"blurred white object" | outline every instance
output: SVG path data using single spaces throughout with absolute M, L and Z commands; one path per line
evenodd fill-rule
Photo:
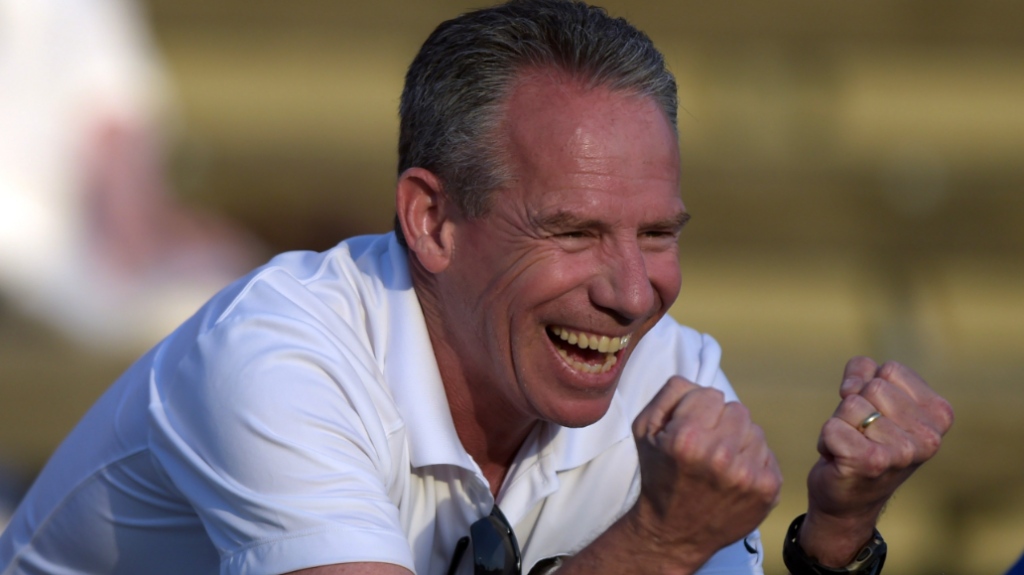
M 75 340 L 92 347 L 120 351 L 146 348 L 175 328 L 217 290 L 245 271 L 253 262 L 253 244 L 221 222 L 191 212 L 172 202 L 163 178 L 160 132 L 167 114 L 166 81 L 137 6 L 127 0 L 0 0 L 0 296 L 25 312 L 42 319 Z

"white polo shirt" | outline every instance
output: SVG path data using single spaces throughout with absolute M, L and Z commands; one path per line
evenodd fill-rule
M 0 573 L 223 574 L 274 575 L 319 565 L 365 561 L 395 563 L 421 575 L 445 574 L 458 539 L 495 504 L 486 479 L 458 440 L 403 248 L 391 234 L 350 239 L 326 253 L 285 253 L 223 291 L 166 340 L 132 366 L 94 406 L 51 459 L 0 539 Z M 638 459 L 630 430 L 632 420 L 671 375 L 679 374 L 736 398 L 719 367 L 720 349 L 715 340 L 665 318 L 639 344 L 626 367 L 608 413 L 595 424 L 580 430 L 539 423 L 520 451 L 496 499 L 514 529 L 522 549 L 524 575 L 542 558 L 579 551 L 633 505 L 639 488 Z M 701 571 L 705 574 L 760 575 L 762 552 L 758 533 L 720 551 Z M 471 575 L 472 559 L 465 556 L 458 573 Z

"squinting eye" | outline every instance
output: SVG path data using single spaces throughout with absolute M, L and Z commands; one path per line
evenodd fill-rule
M 576 239 L 583 238 L 585 237 L 585 233 L 581 231 L 575 231 L 571 232 L 566 232 L 557 235 L 560 237 Z

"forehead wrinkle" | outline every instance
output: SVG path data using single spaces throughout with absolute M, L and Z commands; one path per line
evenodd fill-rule
M 654 175 L 646 169 L 652 165 L 659 165 L 664 158 L 645 157 L 638 159 L 629 156 L 628 149 L 610 142 L 623 140 L 624 136 L 617 134 L 614 129 L 609 131 L 607 126 L 589 126 L 585 124 L 577 126 L 573 133 L 562 146 L 571 165 L 564 167 L 556 173 L 559 177 L 571 179 L 571 187 L 590 188 L 598 188 L 612 180 L 641 181 L 648 179 L 671 180 L 677 179 L 679 174 L 679 162 L 670 162 L 674 165 L 671 172 Z M 551 158 L 534 156 L 528 159 L 535 165 L 543 165 Z M 665 149 L 666 154 L 671 155 L 672 149 Z
M 657 176 L 641 173 L 621 173 L 624 171 L 611 166 L 604 170 L 593 169 L 567 170 L 556 175 L 561 179 L 567 180 L 557 187 L 568 189 L 574 188 L 579 190 L 594 189 L 598 190 L 611 186 L 620 186 L 635 187 L 646 182 L 670 182 L 674 185 L 676 180 L 675 175 L 668 173 Z M 616 185 L 612 182 L 622 182 Z

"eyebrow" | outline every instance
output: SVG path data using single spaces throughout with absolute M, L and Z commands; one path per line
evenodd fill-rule
M 608 227 L 606 223 L 597 219 L 582 218 L 571 212 L 563 210 L 559 210 L 553 213 L 533 217 L 535 224 L 544 229 L 549 230 L 584 229 L 599 229 Z M 639 226 L 642 230 L 665 230 L 680 231 L 692 217 L 687 211 L 680 211 L 670 218 L 644 223 Z
M 552 213 L 540 215 L 533 218 L 536 225 L 544 229 L 549 230 L 582 229 L 592 229 L 605 227 L 604 223 L 599 220 L 582 218 L 571 212 L 563 210 L 559 210 Z
M 678 232 L 690 221 L 691 215 L 685 211 L 681 211 L 676 213 L 673 217 L 643 225 L 641 229 L 669 230 Z

